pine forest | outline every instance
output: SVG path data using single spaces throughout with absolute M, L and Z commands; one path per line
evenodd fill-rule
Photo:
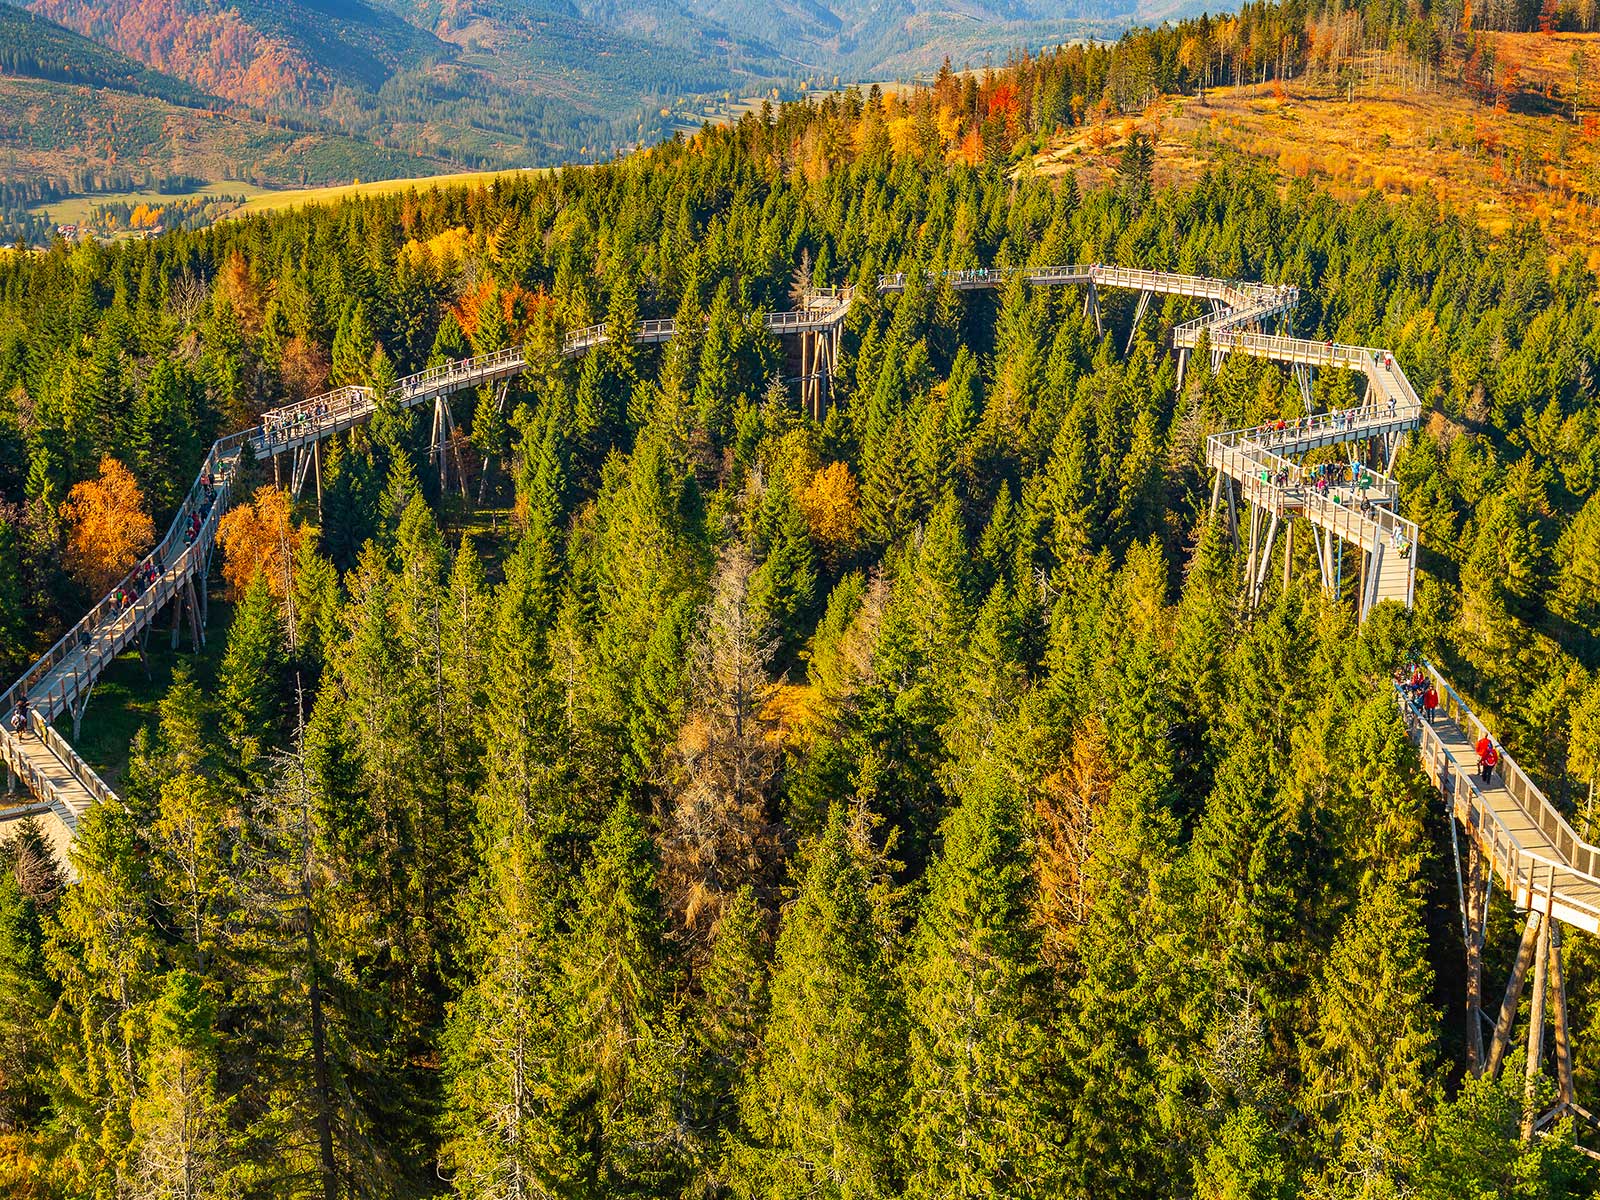
M 0 1193 L 22 1199 L 413 1197 L 753 1200 L 1549 1198 L 1595 1195 L 1594 1133 L 1570 1113 L 1527 1136 L 1557 1087 L 1515 1034 L 1499 1074 L 1469 1071 L 1460 833 L 1407 735 L 1393 672 L 1435 662 L 1585 838 L 1600 835 L 1600 286 L 1586 262 L 1530 223 L 1492 234 L 1431 199 L 1346 198 L 1239 163 L 1158 185 L 1139 137 L 1092 186 L 961 149 L 932 106 L 853 88 L 680 137 L 605 165 L 282 212 L 139 240 L 0 255 L 0 664 L 13 679 L 143 555 L 179 510 L 211 444 L 277 406 L 350 384 L 380 396 L 373 419 L 321 444 L 316 484 L 293 489 L 287 462 L 244 462 L 220 527 L 204 652 L 151 637 L 161 688 L 116 745 L 90 742 L 118 702 L 97 694 L 82 717 L 82 744 L 120 797 L 85 813 L 64 864 L 36 822 L 6 842 L 0 879 Z M 1204 459 L 1208 434 L 1357 404 L 1364 378 L 1319 370 L 1308 395 L 1275 363 L 1196 352 L 1180 384 L 1170 331 L 1203 311 L 1196 300 L 1105 291 L 1094 314 L 1074 287 L 957 290 L 952 270 L 1094 262 L 1300 287 L 1294 327 L 1307 338 L 1393 348 L 1427 410 L 1393 463 L 1404 513 L 1420 530 L 1415 605 L 1358 610 L 1318 585 L 1315 547 L 1296 542 L 1253 607 Z M 754 317 L 853 284 L 824 418 L 799 404 L 792 351 Z M 530 366 L 508 386 L 457 394 L 442 467 L 427 408 L 404 409 L 387 389 L 410 372 L 523 344 Z M 1562 962 L 1576 1096 L 1600 1106 L 1600 940 L 1567 928 Z M 1072 51 L 990 75 L 990 147 L 1039 93 L 1085 87 Z M 1493 888 L 1481 948 L 1490 1021 L 1519 953 L 1521 912 Z M 675 317 L 672 341 L 559 354 L 567 330 Z M 879 295 L 871 280 L 905 271 L 905 291 Z

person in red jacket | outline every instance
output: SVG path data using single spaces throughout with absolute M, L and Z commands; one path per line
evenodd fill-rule
M 1494 743 L 1489 736 L 1485 735 L 1478 740 L 1475 747 L 1478 757 L 1480 780 L 1485 783 L 1491 782 L 1494 768 L 1498 762 L 1499 755 Z
M 1434 723 L 1434 715 L 1439 703 L 1438 690 L 1430 683 L 1422 695 L 1422 706 L 1426 720 L 1430 726 Z

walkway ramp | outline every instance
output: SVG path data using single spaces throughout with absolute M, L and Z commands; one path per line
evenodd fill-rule
M 145 638 L 163 610 L 171 608 L 175 641 L 182 612 L 187 611 L 195 644 L 203 638 L 205 587 L 217 528 L 229 502 L 233 480 L 246 434 L 236 434 L 215 443 L 161 543 L 0 696 L 0 711 L 7 725 L 0 729 L 0 760 L 71 835 L 88 806 L 115 794 L 51 724 L 62 715 L 77 721 L 103 672 L 120 653 Z M 0 840 L 7 836 L 6 827 L 44 810 L 23 806 L 0 809 Z M 21 697 L 27 701 L 28 729 L 18 735 L 9 731 L 9 717 Z
M 1424 769 L 1493 868 L 1496 877 L 1519 909 L 1533 908 L 1594 934 L 1600 927 L 1600 849 L 1584 841 L 1496 740 L 1500 761 L 1488 783 L 1478 777 L 1475 743 L 1489 731 L 1431 663 L 1426 668 L 1442 702 L 1433 724 L 1429 725 L 1409 698 L 1402 698 L 1412 739 L 1417 746 Z

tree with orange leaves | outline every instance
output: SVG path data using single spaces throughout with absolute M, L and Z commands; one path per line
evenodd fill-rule
M 75 484 L 61 510 L 68 529 L 64 563 L 70 575 L 98 595 L 105 593 L 128 573 L 154 541 L 154 524 L 145 509 L 145 498 L 132 473 L 119 461 L 107 455 L 101 460 L 98 477 Z
M 290 517 L 288 492 L 268 485 L 257 489 L 251 504 L 238 506 L 223 516 L 218 526 L 217 538 L 224 551 L 223 575 L 234 598 L 242 597 L 258 574 L 263 574 L 274 596 L 281 599 L 285 596 L 293 558 L 305 536 L 303 529 L 296 528 Z

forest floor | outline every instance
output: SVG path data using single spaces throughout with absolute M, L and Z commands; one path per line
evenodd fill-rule
M 160 720 L 159 705 L 171 686 L 175 666 L 187 661 L 193 677 L 206 695 L 213 695 L 234 607 L 225 597 L 221 585 L 214 585 L 210 599 L 205 646 L 195 655 L 185 630 L 180 650 L 173 651 L 168 628 L 152 627 L 148 640 L 149 674 L 133 649 L 118 655 L 97 684 L 82 721 L 80 737 L 73 738 L 70 717 L 64 716 L 55 724 L 78 752 L 114 790 L 125 771 L 132 742 L 139 729 L 148 726 L 153 730 Z
M 1189 182 L 1230 155 L 1269 165 L 1286 180 L 1309 176 L 1343 199 L 1376 191 L 1393 200 L 1432 192 L 1444 206 L 1476 220 L 1493 234 L 1504 233 L 1520 220 L 1546 220 L 1562 242 L 1583 247 L 1592 269 L 1600 266 L 1600 35 L 1492 35 L 1498 71 L 1516 67 L 1516 85 L 1502 108 L 1483 103 L 1461 83 L 1459 62 L 1426 89 L 1380 75 L 1381 63 L 1372 63 L 1367 77 L 1349 93 L 1333 81 L 1304 78 L 1287 83 L 1210 89 L 1202 97 L 1163 97 L 1137 117 L 1088 126 L 1054 139 L 1032 163 L 1044 175 L 1077 171 L 1081 187 L 1111 178 L 1121 145 L 1137 130 L 1157 139 L 1156 183 Z M 1570 86 L 1572 54 L 1580 49 L 1587 55 L 1591 84 L 1574 120 Z

